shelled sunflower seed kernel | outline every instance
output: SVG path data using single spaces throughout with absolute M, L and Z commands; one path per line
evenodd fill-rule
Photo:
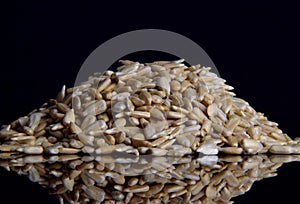
M 129 159 L 128 157 L 105 155 L 95 157 L 89 156 L 80 157 L 77 155 L 62 155 L 46 157 L 39 155 L 2 155 L 8 153 L 1 153 L 0 158 L 6 159 L 0 159 L 0 166 L 26 176 L 33 182 L 37 182 L 42 186 L 47 188 L 51 194 L 57 195 L 61 203 L 71 203 L 75 204 L 84 203 L 127 203 L 132 204 L 141 203 L 191 203 L 195 204 L 204 203 L 232 203 L 232 198 L 245 193 L 251 188 L 253 183 L 262 179 L 275 176 L 278 168 L 285 162 L 300 161 L 300 155 L 273 155 L 269 156 L 265 155 L 241 156 L 236 155 L 195 157 L 189 156 L 182 157 L 134 156 Z
M 72 154 L 81 152 L 85 153 L 108 154 L 115 152 L 123 152 L 136 155 L 144 154 L 161 155 L 172 155 L 176 156 L 189 154 L 197 152 L 204 154 L 217 154 L 221 152 L 228 154 L 255 154 L 260 153 L 287 154 L 300 154 L 299 140 L 294 141 L 280 130 L 275 123 L 270 121 L 261 113 L 256 111 L 245 101 L 234 96 L 231 86 L 226 85 L 224 80 L 220 78 L 206 67 L 197 66 L 186 66 L 182 60 L 172 61 L 161 61 L 145 64 L 125 60 L 117 72 L 107 71 L 102 74 L 96 73 L 79 86 L 68 89 L 64 86 L 56 98 L 50 100 L 38 109 L 4 127 L 0 132 L 0 152 L 22 152 L 28 154 Z

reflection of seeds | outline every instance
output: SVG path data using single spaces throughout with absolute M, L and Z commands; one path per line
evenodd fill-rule
M 35 167 L 31 167 L 29 170 L 29 176 L 28 174 L 29 179 L 33 182 L 38 182 L 40 179 L 40 175 L 36 168 Z
M 213 203 L 231 203 L 231 198 L 244 193 L 249 190 L 255 181 L 275 175 L 277 169 L 285 162 L 299 160 L 299 156 L 295 155 L 290 155 L 270 156 L 265 155 L 247 156 L 243 157 L 239 156 L 222 156 L 213 161 L 210 156 L 199 157 L 195 158 L 190 156 L 177 158 L 178 157 L 123 157 L 115 158 L 111 155 L 99 156 L 95 158 L 93 156 L 63 155 L 57 155 L 45 158 L 41 155 L 14 158 L 14 155 L 7 155 L 0 154 L 0 157 L 6 156 L 7 159 L 1 161 L 1 165 L 8 167 L 14 171 L 27 175 L 32 182 L 37 182 L 50 189 L 52 193 L 57 194 L 64 203 L 102 203 L 150 203 L 198 203 L 202 202 Z M 175 144 L 173 150 L 177 150 L 182 147 Z M 289 148 L 298 147 L 292 144 Z M 61 147 L 56 146 L 59 150 Z

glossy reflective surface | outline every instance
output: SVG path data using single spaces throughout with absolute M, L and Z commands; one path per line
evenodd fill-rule
M 61 203 L 157 203 L 231 203 L 233 200 L 236 203 L 247 203 L 247 199 L 243 199 L 244 194 L 248 191 L 252 192 L 251 187 L 256 185 L 255 182 L 267 178 L 276 176 L 278 168 L 284 163 L 300 160 L 300 155 L 278 155 L 232 156 L 228 155 L 220 156 L 158 157 L 149 156 L 129 157 L 121 154 L 114 157 L 108 155 L 97 156 L 62 155 L 49 157 L 39 156 L 18 156 L 1 154 L 1 166 L 6 169 L 28 177 L 33 182 L 35 182 L 46 188 L 49 193 L 55 195 Z M 272 183 L 272 179 L 266 179 L 269 183 L 264 190 L 267 196 L 269 185 L 279 186 L 279 189 L 287 187 L 281 183 Z M 284 180 L 288 183 L 294 184 L 299 177 L 294 180 Z M 263 196 L 264 192 L 256 192 L 256 195 Z M 283 194 L 277 195 L 279 199 L 287 195 Z M 297 162 L 293 168 L 299 167 L 299 163 Z M 287 173 L 288 169 L 282 172 L 283 175 Z M 22 182 L 22 176 L 19 181 Z M 253 192 L 255 192 L 255 186 Z

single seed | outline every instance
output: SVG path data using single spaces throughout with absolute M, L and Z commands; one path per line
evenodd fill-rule
M 173 92 L 174 91 L 179 91 L 181 89 L 181 85 L 180 82 L 179 82 L 176 80 L 172 80 L 170 84 L 170 86 Z
M 69 109 L 71 110 L 67 111 L 64 117 L 63 122 L 65 125 L 70 125 L 71 122 L 75 123 L 75 116 L 74 111 L 73 109 Z
M 135 117 L 138 118 L 150 118 L 150 113 L 149 112 L 139 111 L 135 111 L 131 112 L 127 112 L 126 114 L 129 116 Z
M 138 193 L 145 192 L 149 190 L 149 186 L 147 185 L 143 185 L 141 186 L 137 185 L 135 186 L 129 187 L 124 189 L 125 192 Z
M 43 147 L 39 146 L 25 146 L 23 150 L 25 152 L 23 153 L 30 154 L 39 154 L 43 153 Z
M 171 119 L 175 119 L 184 118 L 186 115 L 182 113 L 179 112 L 169 111 L 167 112 L 166 113 L 166 117 Z
M 106 79 L 102 82 L 101 83 L 98 88 L 97 91 L 100 92 L 101 92 L 107 88 L 111 83 L 111 79 L 109 78 Z
M 118 113 L 124 111 L 126 108 L 126 106 L 124 102 L 118 102 L 114 104 L 113 105 L 112 111 Z

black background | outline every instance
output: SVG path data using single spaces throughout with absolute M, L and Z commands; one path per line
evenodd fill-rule
M 1 47 L 3 53 L 0 71 L 1 81 L 0 124 L 7 124 L 19 117 L 26 114 L 50 98 L 54 98 L 64 83 L 69 87 L 73 85 L 77 73 L 83 62 L 92 51 L 102 43 L 117 35 L 133 30 L 149 28 L 170 30 L 186 36 L 200 45 L 208 54 L 214 62 L 222 77 L 226 79 L 228 84 L 234 86 L 236 95 L 248 101 L 258 111 L 264 112 L 270 120 L 278 122 L 283 130 L 292 137 L 300 136 L 299 117 L 300 113 L 298 97 L 299 93 L 299 22 L 299 7 L 286 1 L 265 3 L 225 3 L 215 2 L 210 5 L 201 3 L 193 4 L 187 1 L 179 2 L 171 2 L 165 5 L 160 1 L 139 1 L 134 5 L 127 2 L 113 2 L 109 3 L 105 1 L 96 3 L 92 1 L 45 1 L 17 1 L 15 9 L 5 14 L 2 32 L 4 42 Z M 293 186 L 299 182 L 299 164 L 293 163 L 282 166 L 279 176 L 256 183 L 250 192 L 235 199 L 236 203 L 294 203 L 298 196 L 299 188 Z M 7 172 L 0 168 L 0 203 L 55 203 L 55 198 L 48 195 L 46 190 L 30 182 L 26 179 Z M 148 60 L 141 57 L 140 61 Z

